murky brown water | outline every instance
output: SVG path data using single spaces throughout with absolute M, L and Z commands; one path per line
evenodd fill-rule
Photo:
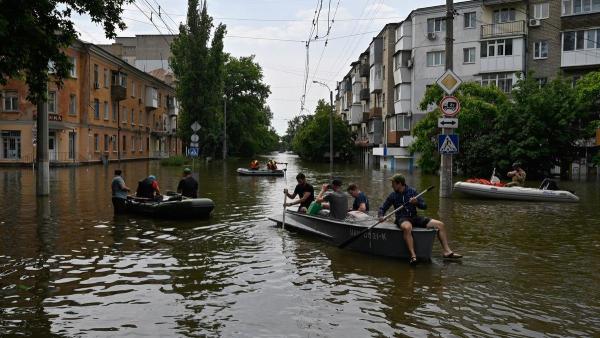
M 528 336 L 600 336 L 600 184 L 596 182 L 564 182 L 560 185 L 578 192 L 583 202 L 574 204 L 500 202 L 458 198 L 440 201 L 435 192 L 425 196 L 430 208 L 424 214 L 444 220 L 449 228 L 453 248 L 466 256 L 462 263 L 443 263 L 438 242 L 434 245 L 434 261 L 411 269 L 406 262 L 365 255 L 339 249 L 315 239 L 276 228 L 265 217 L 281 210 L 281 191 L 286 185 L 293 189 L 295 173 L 304 171 L 312 183 L 323 183 L 328 176 L 328 166 L 301 163 L 294 155 L 276 154 L 278 160 L 290 163 L 287 178 L 238 177 L 234 170 L 248 161 L 199 164 L 201 195 L 214 199 L 217 206 L 211 218 L 203 221 L 157 221 L 140 217 L 113 217 L 108 184 L 117 165 L 53 169 L 50 199 L 36 199 L 32 169 L 0 168 L 0 335 L 89 337 L 138 336 L 308 337 L 423 336 Z M 370 198 L 373 211 L 388 193 L 391 173 L 350 166 L 336 166 L 337 174 L 347 182 L 356 181 Z M 180 168 L 161 167 L 156 163 L 123 163 L 125 182 L 134 188 L 137 180 L 150 173 L 157 175 L 163 190 L 175 190 Z M 438 183 L 437 177 L 409 176 L 410 183 L 418 188 Z

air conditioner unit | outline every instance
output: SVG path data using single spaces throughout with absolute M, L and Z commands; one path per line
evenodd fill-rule
M 529 22 L 529 26 L 532 27 L 540 26 L 541 24 L 541 20 L 539 19 L 530 19 Z
M 427 38 L 430 40 L 435 40 L 437 37 L 435 32 L 428 32 L 427 34 Z
M 408 68 L 412 68 L 413 64 L 413 60 L 411 59 L 410 58 L 407 62 L 407 66 Z
M 100 86 L 99 82 L 94 82 L 94 87 L 95 89 L 99 89 L 100 87 Z

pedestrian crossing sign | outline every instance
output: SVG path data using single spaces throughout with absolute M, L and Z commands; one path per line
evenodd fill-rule
M 451 134 L 447 135 L 443 134 L 438 136 L 438 149 L 440 154 L 458 154 L 459 150 L 459 138 L 457 134 Z
M 190 147 L 189 149 L 188 147 L 188 156 L 191 157 L 198 157 L 199 153 L 199 148 L 194 147 Z

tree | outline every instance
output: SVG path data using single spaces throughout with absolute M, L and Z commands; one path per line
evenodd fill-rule
M 308 118 L 301 124 L 302 118 L 298 119 L 297 130 L 292 141 L 292 149 L 301 157 L 313 161 L 323 161 L 328 158 L 324 155 L 329 152 L 330 137 L 329 134 L 329 118 L 332 107 L 322 99 L 317 104 L 314 116 Z M 334 153 L 338 154 L 340 159 L 347 160 L 351 160 L 354 141 L 352 133 L 348 124 L 341 119 L 342 118 L 334 114 L 333 121 L 333 129 Z
M 0 41 L 4 41 L 0 45 L 0 85 L 6 84 L 8 78 L 23 77 L 29 88 L 28 100 L 34 103 L 38 103 L 40 99 L 45 98 L 46 92 L 45 88 L 49 79 L 49 64 L 53 69 L 53 79 L 58 86 L 62 86 L 62 80 L 67 76 L 72 65 L 64 51 L 68 47 L 77 39 L 77 33 L 71 19 L 72 12 L 80 14 L 88 14 L 93 22 L 102 24 L 107 38 L 114 38 L 116 29 L 122 30 L 126 28 L 125 24 L 120 17 L 124 4 L 133 0 L 5 0 L 0 4 Z
M 227 102 L 227 125 L 228 149 L 230 154 L 251 156 L 257 153 L 269 151 L 277 149 L 279 138 L 270 126 L 273 115 L 270 109 L 265 103 L 270 93 L 270 87 L 263 82 L 262 68 L 254 60 L 254 56 L 236 58 L 229 55 L 225 66 L 225 91 Z M 223 123 L 223 114 L 219 123 Z
M 213 26 L 212 19 L 207 13 L 206 1 L 200 11 L 198 0 L 189 0 L 188 5 L 187 22 L 179 26 L 179 34 L 174 40 L 171 46 L 172 56 L 170 62 L 174 73 L 177 79 L 176 90 L 181 110 L 178 134 L 186 141 L 192 133 L 190 126 L 196 121 L 202 126 L 199 135 L 204 155 L 214 155 L 219 146 L 222 132 L 218 123 L 217 114 L 222 111 L 224 77 L 224 65 L 226 56 L 223 52 L 223 39 L 226 32 L 226 25 L 220 24 L 215 28 L 209 48 L 208 46 Z

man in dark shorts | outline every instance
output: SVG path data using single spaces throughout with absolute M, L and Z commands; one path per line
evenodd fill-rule
M 380 208 L 378 213 L 380 221 L 383 221 L 383 217 L 387 209 L 393 205 L 395 210 L 405 203 L 409 202 L 406 206 L 395 213 L 396 223 L 403 231 L 403 234 L 410 256 L 409 264 L 413 265 L 417 264 L 417 258 L 414 249 L 414 244 L 412 236 L 412 227 L 429 228 L 436 228 L 438 231 L 438 237 L 443 249 L 443 258 L 448 259 L 457 259 L 462 258 L 462 255 L 453 252 L 448 244 L 447 235 L 444 223 L 438 220 L 433 219 L 417 215 L 417 208 L 422 209 L 426 209 L 426 205 L 422 197 L 416 198 L 417 192 L 414 188 L 406 185 L 405 178 L 402 174 L 396 174 L 391 178 L 393 191 L 387 198 L 384 203 Z
M 197 198 L 198 182 L 193 178 L 191 168 L 185 168 L 183 172 L 183 178 L 179 182 L 177 189 L 177 192 L 180 193 L 184 197 L 193 198 Z
M 308 208 L 315 198 L 314 194 L 314 190 L 313 186 L 307 183 L 305 175 L 303 173 L 299 173 L 296 177 L 298 183 L 294 190 L 293 194 L 289 194 L 288 189 L 284 189 L 284 193 L 288 198 L 293 199 L 297 196 L 301 199 L 296 201 L 285 203 L 284 206 L 290 206 L 295 205 L 299 203 L 298 212 L 306 212 Z
M 115 176 L 111 183 L 112 197 L 112 201 L 115 214 L 120 214 L 125 212 L 126 208 L 125 206 L 127 197 L 130 190 L 126 185 L 122 176 L 122 171 L 118 169 L 114 171 Z

